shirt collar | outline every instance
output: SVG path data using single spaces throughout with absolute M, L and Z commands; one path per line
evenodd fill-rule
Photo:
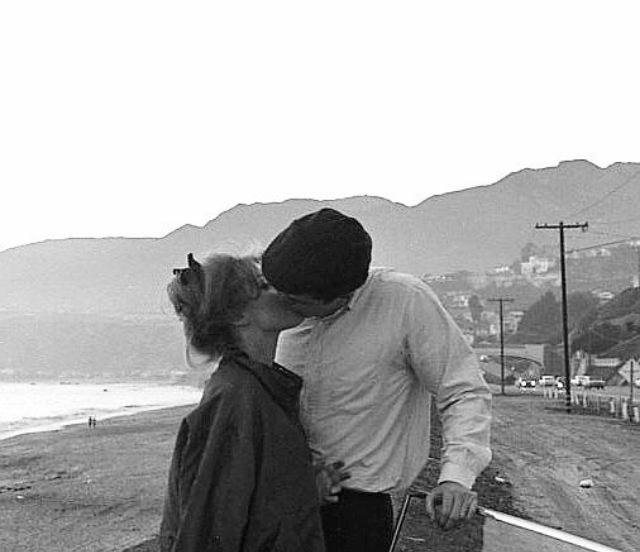
M 364 283 L 358 288 L 353 292 L 348 302 L 345 307 L 345 310 L 349 310 L 353 309 L 356 303 L 357 303 L 371 279 L 373 274 L 374 273 L 370 271 Z

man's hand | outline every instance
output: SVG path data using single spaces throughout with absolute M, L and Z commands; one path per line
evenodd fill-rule
M 344 471 L 344 462 L 339 461 L 329 464 L 319 463 L 314 465 L 316 477 L 316 486 L 319 499 L 321 505 L 338 502 L 338 498 L 337 494 L 342 490 L 342 483 L 350 477 L 349 473 Z
M 426 511 L 431 520 L 438 524 L 443 530 L 448 530 L 463 521 L 470 520 L 476 512 L 478 504 L 477 499 L 477 493 L 468 489 L 459 483 L 448 481 L 444 481 L 434 488 L 431 493 L 426 496 Z

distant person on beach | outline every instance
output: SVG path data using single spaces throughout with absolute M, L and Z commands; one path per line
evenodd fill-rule
M 255 258 L 217 254 L 200 264 L 189 254 L 187 268 L 174 270 L 175 277 L 168 287 L 168 295 L 182 323 L 189 349 L 219 363 L 206 385 L 201 402 L 181 423 L 172 460 L 160 534 L 162 552 L 251 551 L 288 551 L 321 552 L 325 550 L 311 456 L 298 416 L 301 378 L 273 361 L 279 332 L 298 324 L 303 317 L 287 308 L 283 297 L 265 281 Z
M 321 507 L 327 552 L 380 552 L 388 550 L 393 531 L 393 510 L 389 492 L 408 489 L 429 458 L 430 432 L 430 405 L 433 397 L 442 419 L 444 443 L 438 484 L 426 500 L 427 514 L 445 529 L 474 516 L 478 499 L 470 487 L 491 459 L 489 444 L 491 395 L 480 371 L 476 356 L 430 288 L 418 278 L 388 269 L 370 268 L 372 240 L 358 220 L 331 209 L 322 209 L 295 220 L 272 241 L 262 256 L 263 275 L 289 301 L 290 307 L 306 317 L 302 324 L 281 334 L 275 359 L 304 378 L 300 412 L 313 454 L 327 462 L 342 459 L 351 477 L 335 502 Z

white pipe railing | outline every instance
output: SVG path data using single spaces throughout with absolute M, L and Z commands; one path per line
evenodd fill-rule
M 600 543 L 528 520 L 479 506 L 476 512 L 482 517 L 496 521 L 510 527 L 514 527 L 528 532 L 534 536 L 534 544 L 537 536 L 542 537 L 548 543 L 548 539 L 568 544 L 575 549 L 586 552 L 623 552 L 618 549 Z M 425 499 L 428 493 L 417 491 L 406 493 L 397 519 L 389 552 L 395 552 L 400 536 L 403 524 L 412 498 Z M 509 542 L 502 543 L 506 550 L 523 550 L 524 548 L 514 541 L 514 536 L 512 535 L 504 538 Z M 539 540 L 536 550 L 549 550 L 548 546 L 540 546 L 544 544 Z
M 487 517 L 506 524 L 524 529 L 531 532 L 579 547 L 585 551 L 596 552 L 622 552 L 619 550 L 572 534 L 511 515 L 488 509 L 479 507 L 477 512 L 482 516 Z

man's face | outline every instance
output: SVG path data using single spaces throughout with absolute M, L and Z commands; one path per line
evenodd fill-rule
M 341 296 L 329 301 L 315 298 L 307 294 L 301 294 L 297 295 L 284 293 L 280 294 L 285 298 L 287 304 L 290 309 L 306 317 L 324 317 L 332 314 L 347 304 L 350 298 L 350 295 Z
M 288 301 L 260 275 L 258 278 L 258 294 L 250 300 L 244 310 L 245 319 L 252 323 L 255 327 L 265 331 L 278 331 L 291 328 L 299 324 L 305 316 L 289 307 Z

